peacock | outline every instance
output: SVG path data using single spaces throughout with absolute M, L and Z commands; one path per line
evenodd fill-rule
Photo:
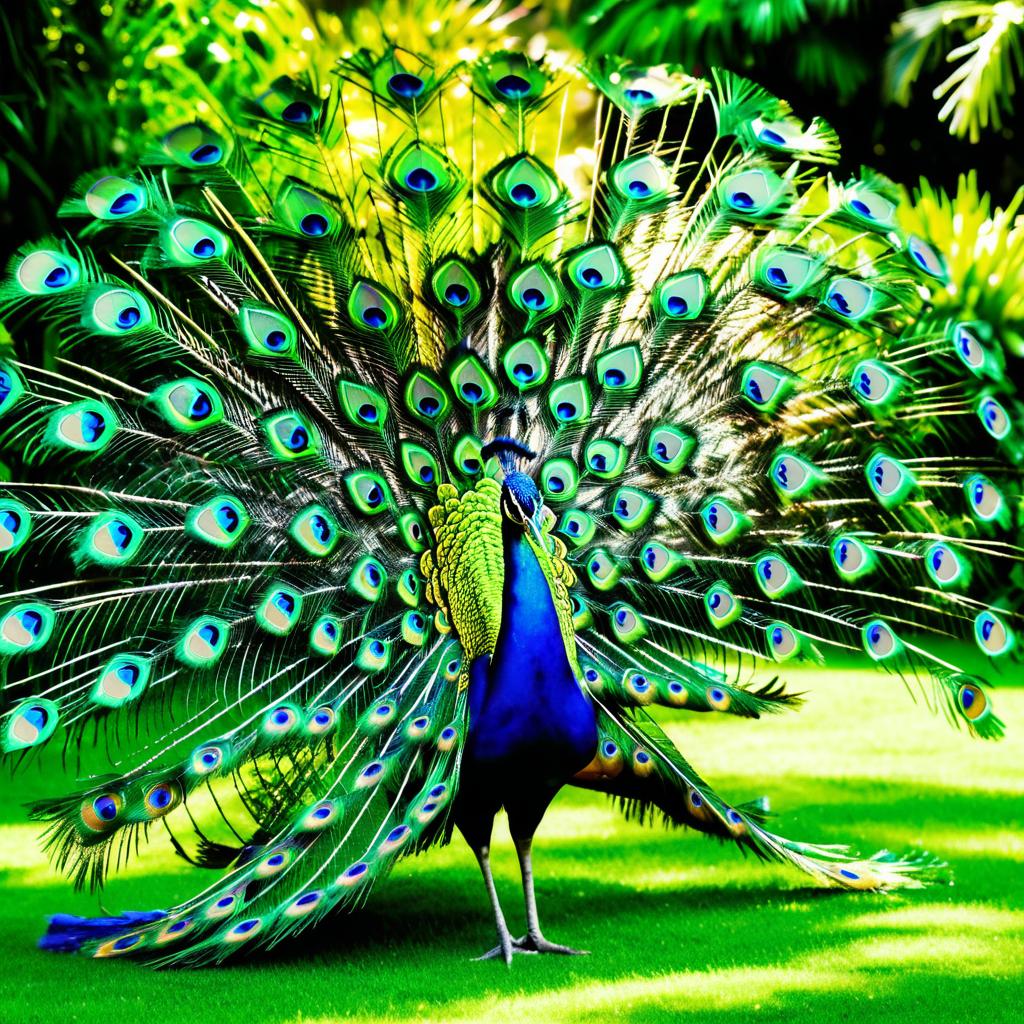
M 218 111 L 205 101 L 185 123 L 157 124 L 133 166 L 103 168 L 79 181 L 59 210 L 67 230 L 17 250 L 0 290 L 6 340 L 0 364 L 0 442 L 9 471 L 0 485 L 2 744 L 13 769 L 56 747 L 75 783 L 31 807 L 53 861 L 80 886 L 99 886 L 155 828 L 216 881 L 177 907 L 101 918 L 53 917 L 42 947 L 165 965 L 202 965 L 273 946 L 363 903 L 399 860 L 462 835 L 477 858 L 495 920 L 498 944 L 483 957 L 578 952 L 544 937 L 534 894 L 532 836 L 562 786 L 605 793 L 628 815 L 688 827 L 849 890 L 922 886 L 937 868 L 927 854 L 870 856 L 776 835 L 762 798 L 732 804 L 709 787 L 656 723 L 672 710 L 756 718 L 798 708 L 784 665 L 864 655 L 961 728 L 987 739 L 1003 732 L 978 667 L 1012 662 L 1021 615 L 1022 412 L 1006 347 L 965 290 L 951 316 L 946 256 L 931 239 L 906 229 L 907 193 L 871 169 L 840 181 L 836 133 L 732 72 L 696 79 L 675 65 L 644 67 L 609 56 L 586 65 L 494 47 L 441 61 L 392 43 L 343 55 L 330 82 L 284 77 Z M 512 938 L 488 860 L 493 820 L 505 809 L 521 869 L 528 931 Z

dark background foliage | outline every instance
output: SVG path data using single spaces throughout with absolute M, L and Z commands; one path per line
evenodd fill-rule
M 540 30 L 558 47 L 574 46 L 591 55 L 618 51 L 641 63 L 678 62 L 697 75 L 718 64 L 743 74 L 790 101 L 801 117 L 823 116 L 838 130 L 844 150 L 838 174 L 847 177 L 866 164 L 911 187 L 925 176 L 934 185 L 953 192 L 959 175 L 974 168 L 979 189 L 1004 206 L 1024 181 L 1021 112 L 1011 104 L 1013 77 L 993 78 L 1002 123 L 980 132 L 977 142 L 955 136 L 938 116 L 940 104 L 931 93 L 951 72 L 944 53 L 964 40 L 951 34 L 914 75 L 906 107 L 886 99 L 894 91 L 885 71 L 899 17 L 917 5 L 895 0 L 537 0 L 509 30 L 525 37 Z M 170 42 L 181 42 L 180 64 L 200 75 L 224 74 L 209 53 L 208 42 L 232 22 L 221 17 L 206 31 L 200 22 L 213 5 L 207 0 L 30 0 L 0 10 L 0 228 L 3 258 L 21 242 L 52 230 L 54 209 L 77 176 L 129 153 L 155 96 L 152 80 L 168 70 L 147 65 L 147 51 Z M 357 5 L 345 0 L 294 0 L 293 6 L 348 18 Z M 221 0 L 220 11 L 247 9 L 247 0 Z M 251 39 L 254 63 L 262 59 L 260 38 Z M 950 0 L 949 9 L 965 6 Z

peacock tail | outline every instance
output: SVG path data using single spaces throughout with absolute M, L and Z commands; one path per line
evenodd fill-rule
M 108 770 L 33 809 L 54 860 L 80 885 L 99 885 L 157 822 L 189 860 L 227 870 L 203 893 L 155 917 L 122 918 L 83 938 L 92 956 L 140 955 L 160 963 L 215 963 L 240 950 L 271 946 L 341 909 L 357 907 L 399 858 L 448 840 L 468 729 L 468 664 L 496 646 L 503 580 L 500 479 L 516 458 L 531 464 L 548 513 L 532 544 L 551 590 L 570 661 L 598 713 L 599 747 L 577 784 L 610 793 L 637 814 L 661 814 L 851 889 L 919 883 L 918 863 L 795 842 L 768 832 L 757 804 L 730 806 L 706 785 L 647 714 L 648 705 L 756 718 L 800 703 L 779 684 L 741 686 L 741 669 L 862 651 L 969 732 L 989 739 L 1002 733 L 983 679 L 961 667 L 959 640 L 971 640 L 994 667 L 1012 656 L 1021 615 L 1021 411 L 1000 339 L 975 313 L 980 297 L 947 294 L 945 257 L 923 234 L 906 232 L 906 194 L 871 171 L 841 183 L 818 169 L 837 160 L 838 139 L 824 122 L 799 123 L 785 103 L 730 73 L 703 82 L 674 67 L 639 68 L 611 58 L 586 69 L 499 51 L 445 65 L 395 46 L 342 58 L 329 90 L 280 79 L 248 101 L 236 123 L 166 125 L 138 166 L 90 174 L 61 208 L 68 232 L 19 250 L 0 292 L 0 309 L 14 337 L 0 368 L 0 436 L 12 475 L 0 488 L 4 591 L 0 612 L 5 757 L 16 768 L 45 746 L 60 747 L 73 766 L 105 754 Z M 596 127 L 592 149 L 564 142 L 586 120 Z

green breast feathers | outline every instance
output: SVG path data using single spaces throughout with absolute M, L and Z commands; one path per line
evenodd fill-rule
M 469 682 L 468 667 L 479 656 L 493 654 L 501 624 L 501 609 L 504 575 L 499 482 L 485 477 L 476 487 L 461 494 L 449 483 L 437 487 L 438 504 L 429 510 L 429 519 L 437 544 L 421 555 L 420 570 L 426 580 L 426 598 L 438 608 L 438 626 L 451 629 L 457 636 L 465 653 L 458 688 L 465 689 Z M 550 586 L 570 662 L 576 668 L 573 610 L 569 590 L 575 583 L 575 575 L 565 560 L 566 548 L 563 542 L 549 533 L 556 519 L 552 514 L 545 518 L 543 533 L 544 547 L 528 537 Z

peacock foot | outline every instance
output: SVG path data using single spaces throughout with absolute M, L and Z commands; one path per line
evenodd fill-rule
M 481 961 L 502 957 L 507 965 L 511 965 L 513 954 L 529 954 L 589 955 L 589 951 L 575 949 L 571 947 L 550 942 L 541 935 L 527 935 L 514 939 L 510 938 L 475 959 Z
M 589 951 L 577 949 L 548 941 L 539 932 L 535 934 L 528 934 L 513 941 L 513 945 L 517 951 L 527 953 L 555 954 L 562 955 L 589 955 Z

